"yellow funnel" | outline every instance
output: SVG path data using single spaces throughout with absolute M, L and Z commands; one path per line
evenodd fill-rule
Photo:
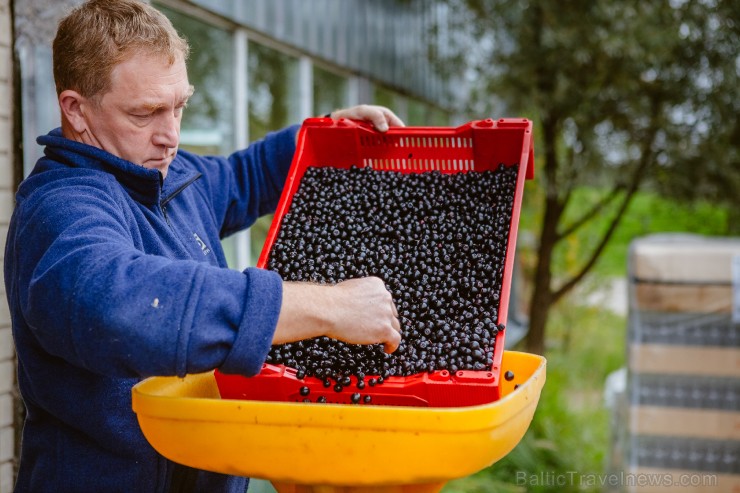
M 145 437 L 158 452 L 176 462 L 197 468 L 222 473 L 268 479 L 280 493 L 431 493 L 439 491 L 447 481 L 472 474 L 494 463 L 512 450 L 524 435 L 532 419 L 545 379 L 545 358 L 536 355 L 506 351 L 503 357 L 501 374 L 511 370 L 515 376 L 511 382 L 501 379 L 501 399 L 486 405 L 451 408 L 426 408 L 231 400 L 221 400 L 212 373 L 175 377 L 153 377 L 133 387 L 133 406 Z

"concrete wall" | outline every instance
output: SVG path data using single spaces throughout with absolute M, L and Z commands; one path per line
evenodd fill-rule
M 9 220 L 13 207 L 14 182 L 13 167 L 12 67 L 11 10 L 10 0 L 0 0 L 0 270 L 4 261 L 4 250 Z M 15 365 L 13 343 L 11 335 L 9 312 L 5 292 L 4 282 L 0 282 L 0 493 L 10 493 L 13 489 L 14 471 L 15 434 L 13 424 L 14 409 Z

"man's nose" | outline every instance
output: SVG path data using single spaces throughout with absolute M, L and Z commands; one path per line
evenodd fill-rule
M 161 145 L 169 148 L 173 148 L 177 147 L 179 143 L 180 119 L 170 112 L 162 115 L 157 129 L 153 138 L 154 145 Z

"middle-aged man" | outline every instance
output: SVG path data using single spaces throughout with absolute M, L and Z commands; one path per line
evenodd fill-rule
M 228 269 L 219 239 L 245 228 L 276 207 L 295 148 L 296 126 L 278 132 L 228 157 L 201 157 L 178 149 L 181 117 L 192 91 L 186 69 L 188 46 L 159 11 L 137 0 L 92 0 L 76 8 L 60 23 L 53 47 L 54 72 L 62 126 L 37 140 L 46 152 L 20 187 L 6 245 L 5 277 L 17 352 L 19 386 L 27 410 L 16 492 L 154 492 L 179 491 L 244 492 L 248 480 L 179 467 L 156 453 L 143 438 L 131 408 L 131 386 L 150 375 L 181 375 L 215 369 L 250 376 L 259 372 L 271 345 L 324 335 L 358 344 L 383 344 L 390 353 L 400 344 L 400 328 L 392 298 L 379 278 L 353 279 L 331 286 L 283 282 L 276 273 L 253 268 L 241 272 Z M 389 109 L 365 105 L 334 112 L 332 116 L 368 120 L 380 130 L 403 124 Z

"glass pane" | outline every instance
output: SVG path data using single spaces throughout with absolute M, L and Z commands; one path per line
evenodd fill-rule
M 294 58 L 256 43 L 250 41 L 248 50 L 249 54 L 248 66 L 249 78 L 249 92 L 248 96 L 249 106 L 249 134 L 252 141 L 261 139 L 270 131 L 277 130 L 293 123 L 298 122 L 300 117 L 298 100 L 299 94 L 298 61 Z
M 396 103 L 396 99 L 395 94 L 391 91 L 385 88 L 379 86 L 375 86 L 374 91 L 373 99 L 375 104 L 381 105 L 392 109 L 397 112 Z
M 426 116 L 426 105 L 418 100 L 408 99 L 408 113 L 407 120 L 406 124 L 410 126 L 427 126 L 431 125 Z
M 195 92 L 183 114 L 181 129 L 181 148 L 201 154 L 228 154 L 234 150 L 233 133 L 233 106 L 232 101 L 234 92 L 233 55 L 232 35 L 228 32 L 162 6 L 156 7 L 168 16 L 179 33 L 188 39 L 191 49 L 190 57 L 187 64 L 190 83 L 195 87 Z
M 438 108 L 432 107 L 430 105 L 428 113 L 428 125 L 435 126 L 449 126 L 449 115 L 444 111 Z
M 299 110 L 300 106 L 298 99 L 300 97 L 298 71 L 298 60 L 257 43 L 249 42 L 248 54 L 249 90 L 248 96 L 249 106 L 249 134 L 252 141 L 262 139 L 269 131 L 278 130 L 300 120 Z M 254 263 L 261 252 L 272 218 L 270 214 L 260 219 L 250 228 L 251 242 L 251 257 Z
M 347 79 L 318 67 L 314 66 L 313 75 L 313 114 L 320 116 L 341 108 L 348 106 L 348 84 Z

